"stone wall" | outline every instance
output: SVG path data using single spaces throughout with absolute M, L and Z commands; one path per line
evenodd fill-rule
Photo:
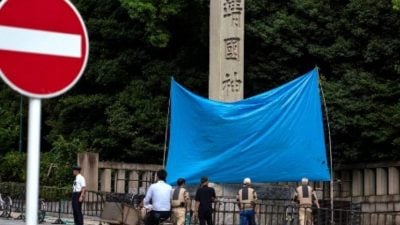
M 340 200 L 349 201 L 356 204 L 360 204 L 362 212 L 369 213 L 400 213 L 400 169 L 400 162 L 388 162 L 384 163 L 359 164 L 347 165 L 343 165 L 336 168 L 334 179 L 335 179 L 334 194 L 335 200 Z M 382 217 L 381 220 L 386 219 Z
M 88 190 L 95 191 L 113 192 L 120 193 L 127 193 L 144 194 L 150 184 L 154 182 L 155 172 L 162 168 L 162 165 L 140 164 L 135 164 L 112 162 L 100 162 L 99 159 L 98 153 L 82 153 L 78 155 L 78 163 L 82 168 L 82 175 L 85 176 Z
M 346 201 L 361 205 L 362 212 L 383 212 L 400 213 L 400 162 L 388 162 L 384 163 L 343 165 L 335 167 L 334 180 L 334 200 L 339 201 Z M 159 165 L 134 164 L 111 162 L 100 162 L 99 157 L 97 153 L 84 153 L 78 155 L 78 163 L 82 168 L 82 174 L 86 177 L 88 189 L 94 191 L 125 193 L 144 194 L 150 184 L 154 182 L 155 172 L 163 167 Z M 296 182 L 279 182 L 281 183 L 254 184 L 260 199 L 288 200 L 293 192 L 293 188 L 300 184 Z M 224 198 L 234 198 L 241 184 L 213 184 L 219 197 Z M 310 183 L 317 192 L 320 199 L 329 199 L 329 183 L 320 182 Z M 190 187 L 193 196 L 198 186 Z
M 135 164 L 115 162 L 100 162 L 99 157 L 97 153 L 82 153 L 78 155 L 78 163 L 82 168 L 82 173 L 85 177 L 87 181 L 87 186 L 89 190 L 96 191 L 124 193 L 144 194 L 150 184 L 154 182 L 156 170 L 157 171 L 163 167 L 161 165 L 141 164 Z M 294 188 L 300 183 L 296 182 L 278 182 L 280 183 L 254 184 L 253 185 L 257 192 L 260 199 L 289 200 L 293 194 Z M 242 184 L 211 184 L 215 189 L 218 196 L 222 198 L 235 198 L 237 192 L 240 188 Z M 323 198 L 323 188 L 324 186 L 322 182 L 311 182 L 311 184 L 318 193 L 319 198 Z M 198 186 L 197 185 L 189 187 L 193 196 Z
M 393 162 L 389 163 L 361 164 L 339 166 L 335 171 L 334 180 L 335 178 L 335 184 L 334 189 L 336 198 L 345 198 L 354 199 L 354 197 L 375 196 L 396 195 L 400 194 L 400 188 L 399 190 L 400 182 L 399 175 L 400 162 Z

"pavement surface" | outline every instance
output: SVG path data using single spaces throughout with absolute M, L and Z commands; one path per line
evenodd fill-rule
M 0 224 L 3 225 L 23 225 L 26 223 L 19 221 L 11 220 L 11 219 L 9 220 L 4 218 L 0 218 Z
M 17 214 L 13 214 L 11 218 L 6 218 L 0 217 L 0 225 L 25 225 L 26 223 L 24 221 L 16 219 L 18 216 Z M 87 225 L 99 225 L 100 223 L 100 219 L 96 217 L 85 217 L 84 220 L 84 224 Z M 57 217 L 55 217 L 51 215 L 52 216 L 46 216 L 45 218 L 45 222 L 40 224 L 48 225 L 53 224 L 57 219 Z M 69 217 L 69 215 L 66 217 L 62 217 L 61 220 L 67 225 L 74 225 L 73 218 Z M 104 225 L 105 225 L 105 223 L 101 223 Z

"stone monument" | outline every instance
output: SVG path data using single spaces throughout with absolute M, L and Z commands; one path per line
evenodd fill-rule
M 211 0 L 210 3 L 210 58 L 209 92 L 209 98 L 215 100 L 227 102 L 231 102 L 243 99 L 243 81 L 244 65 L 243 61 L 244 57 L 244 0 Z

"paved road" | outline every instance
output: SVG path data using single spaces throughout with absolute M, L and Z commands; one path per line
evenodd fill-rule
M 8 219 L 0 217 L 0 225 L 26 225 L 24 221 L 13 219 Z M 98 225 L 99 223 L 98 218 L 86 218 L 85 221 L 85 225 Z M 49 225 L 53 223 L 57 218 L 53 217 L 46 217 L 45 219 L 45 223 L 39 224 L 42 225 Z M 62 218 L 62 219 L 66 224 L 67 225 L 73 225 L 73 219 L 69 218 Z
M 17 218 L 22 214 L 13 212 L 11 214 L 11 218 L 7 219 L 9 218 L 0 217 L 0 225 L 26 225 L 25 221 L 14 219 Z M 58 217 L 58 214 L 50 213 L 46 213 L 45 222 L 39 225 L 49 225 L 56 221 Z M 100 219 L 99 217 L 94 217 L 84 216 L 84 224 L 87 225 L 99 225 Z M 72 215 L 63 214 L 61 217 L 62 221 L 67 225 L 74 225 L 73 219 Z M 0 214 L 1 216 L 2 212 L 0 209 Z
M 26 223 L 24 221 L 20 220 L 12 219 L 0 218 L 0 224 L 3 225 L 25 225 Z M 54 220 L 46 219 L 46 222 L 41 224 L 42 225 L 48 225 L 53 224 L 51 223 L 55 221 Z M 66 221 L 68 225 L 74 224 L 71 222 L 73 221 L 68 221 L 68 220 Z
M 2 218 L 0 218 L 0 224 L 3 225 L 25 225 L 25 223 L 21 221 L 17 220 L 11 220 L 10 218 L 10 220 Z

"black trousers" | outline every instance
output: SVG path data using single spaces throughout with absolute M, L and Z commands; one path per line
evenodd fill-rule
M 199 210 L 198 214 L 200 225 L 205 225 L 207 222 L 207 225 L 213 225 L 212 216 L 212 210 L 203 211 Z
M 74 220 L 75 225 L 83 225 L 83 221 L 82 206 L 82 202 L 79 202 L 79 197 L 80 199 L 81 192 L 74 192 L 72 195 L 72 205 Z
M 146 217 L 145 220 L 145 225 L 159 225 L 159 223 L 169 218 L 171 214 L 171 212 L 169 211 L 150 211 Z

